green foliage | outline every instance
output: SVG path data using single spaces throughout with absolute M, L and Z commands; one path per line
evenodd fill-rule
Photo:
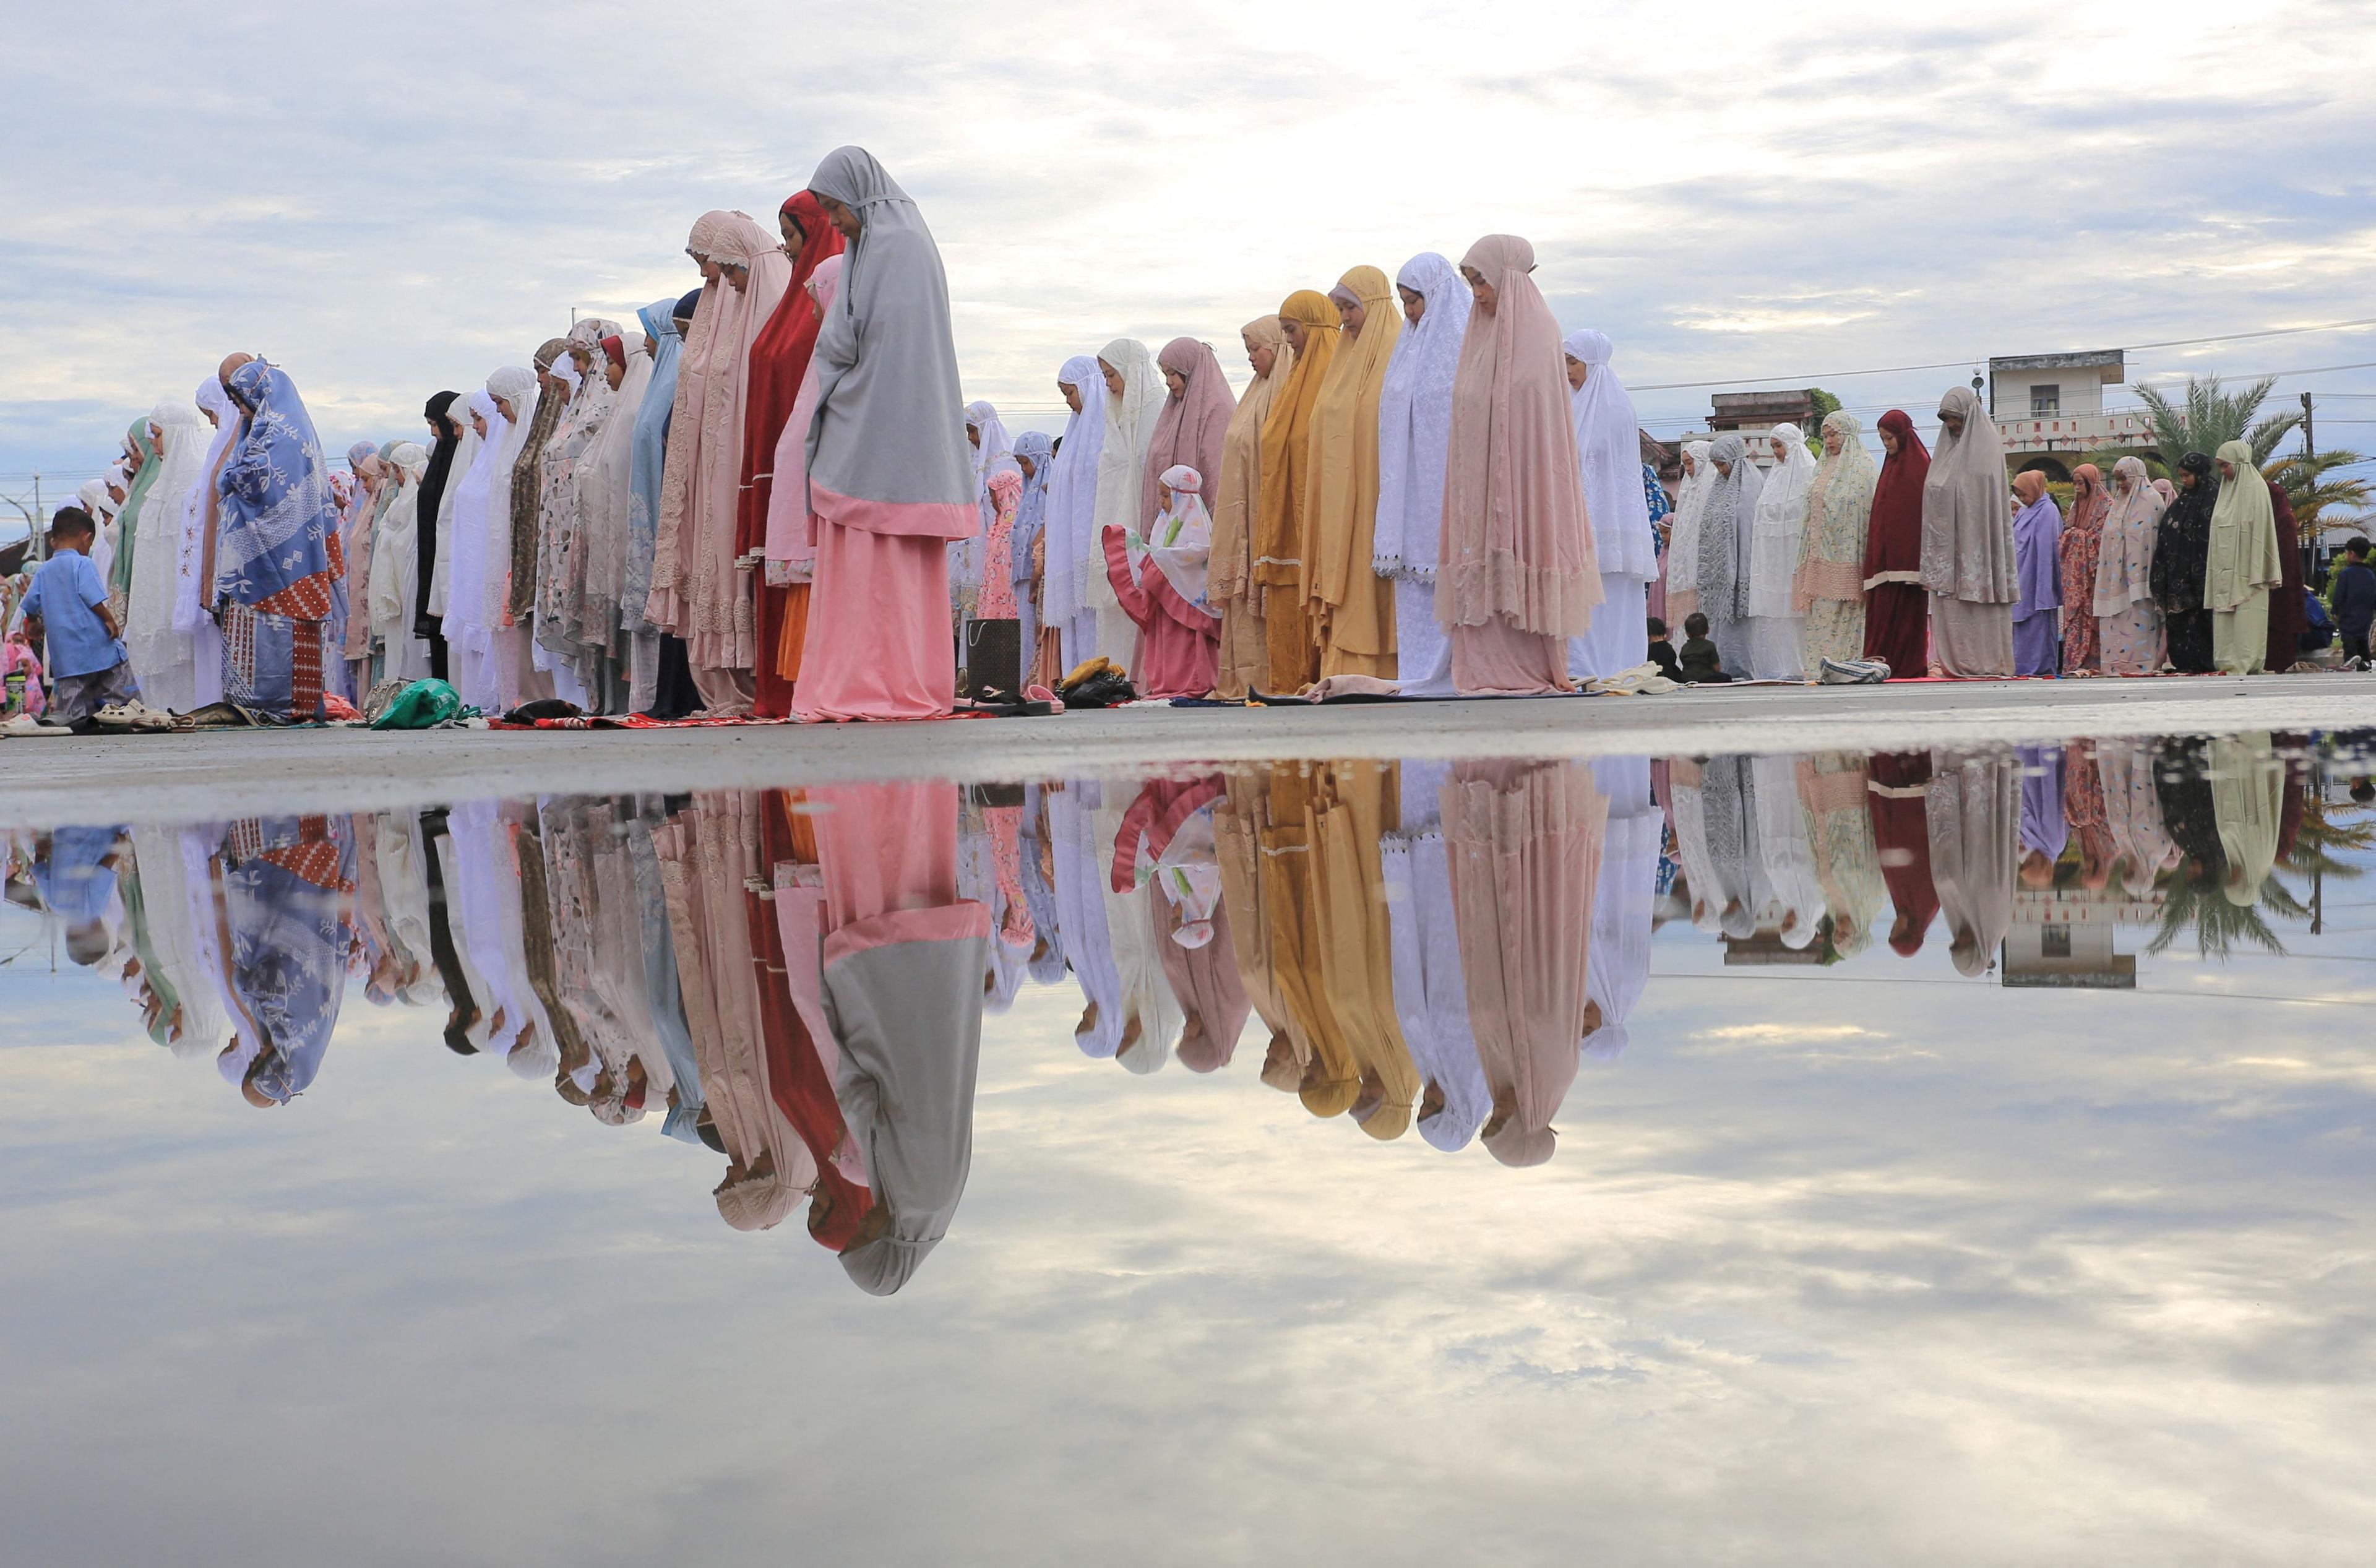
M 2299 411 L 2257 418 L 2274 386 L 2275 377 L 2264 377 L 2231 393 L 2225 391 L 2219 377 L 2189 377 L 2182 405 L 2146 386 L 2136 388 L 2164 462 L 2172 468 L 2188 450 L 2215 455 L 2221 445 L 2236 439 L 2250 443 L 2256 466 L 2267 464 L 2279 441 L 2301 422 Z
M 2104 447 L 2078 456 L 2071 464 L 2073 469 L 2087 464 L 2095 465 L 2104 479 L 2108 489 L 2111 486 L 2116 464 L 2124 457 L 2135 457 L 2144 463 L 2148 481 L 2171 477 L 2171 469 L 2159 460 L 2154 452 L 2119 447 Z
M 1823 455 L 1822 428 L 1824 420 L 1843 406 L 1840 398 L 1820 388 L 1807 388 L 1807 394 L 1812 406 L 1810 423 L 1806 433 L 1810 448 L 1819 457 Z
M 2376 484 L 2366 479 L 2340 476 L 2337 471 L 2367 461 L 2363 455 L 2342 448 L 2309 456 L 2297 454 L 2264 465 L 2263 475 L 2286 493 L 2304 541 L 2315 540 L 2324 528 L 2346 524 L 2366 513 L 2376 495 Z

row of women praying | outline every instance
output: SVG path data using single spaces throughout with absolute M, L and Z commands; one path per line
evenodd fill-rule
M 1704 612 L 1725 670 L 1736 678 L 1798 681 L 1820 678 L 1825 661 L 1882 660 L 1895 678 L 2284 671 L 2293 667 L 2304 614 L 2295 524 L 2284 489 L 2263 475 L 2243 441 L 2180 458 L 2175 481 L 2150 481 L 2142 458 L 2120 458 L 2109 488 L 2095 465 L 2080 466 L 2067 520 L 2039 470 L 2006 477 L 2002 444 L 1973 391 L 1958 386 L 1942 399 L 1938 451 L 1927 449 L 1907 414 L 1892 409 L 1878 422 L 1884 459 L 1877 468 L 1861 445 L 1859 421 L 1843 410 L 1823 420 L 1817 457 L 1795 424 L 1689 444 L 1661 583 L 1669 620 Z

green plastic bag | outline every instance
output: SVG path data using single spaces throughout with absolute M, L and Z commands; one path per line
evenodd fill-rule
M 447 683 L 432 678 L 413 682 L 398 694 L 384 713 L 370 722 L 373 730 L 419 730 L 432 728 L 461 716 L 464 706 L 457 692 Z

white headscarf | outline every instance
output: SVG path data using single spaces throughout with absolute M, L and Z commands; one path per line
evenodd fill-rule
M 203 616 L 205 600 L 210 598 L 198 580 L 203 560 L 203 540 L 206 509 L 212 493 L 212 479 L 224 452 L 238 437 L 241 412 L 218 378 L 209 374 L 197 386 L 195 400 L 197 407 L 215 415 L 215 427 L 201 463 L 180 499 L 180 534 L 173 623 L 177 632 L 195 633 Z
M 1566 355 L 1590 367 L 1584 386 L 1572 392 L 1571 401 L 1588 517 L 1592 523 L 1599 571 L 1604 577 L 1618 576 L 1647 582 L 1657 576 L 1657 550 L 1643 482 L 1638 416 L 1628 390 L 1610 366 L 1614 345 L 1605 334 L 1587 328 L 1569 333 L 1562 343 Z
M 1098 457 L 1094 511 L 1085 547 L 1087 556 L 1098 556 L 1104 529 L 1110 525 L 1135 531 L 1139 526 L 1146 459 L 1169 390 L 1146 347 L 1136 339 L 1115 339 L 1099 350 L 1099 359 L 1114 368 L 1124 384 L 1121 396 L 1106 400 L 1104 438 Z M 1087 607 L 1118 611 L 1119 603 L 1104 571 L 1086 572 Z
M 1047 624 L 1060 627 L 1091 605 L 1087 597 L 1090 562 L 1104 560 L 1093 532 L 1098 492 L 1098 475 L 1106 430 L 1108 391 L 1094 357 L 1083 355 L 1067 360 L 1060 371 L 1059 383 L 1079 392 L 1082 409 L 1071 416 L 1051 466 L 1042 536 L 1045 540 L 1044 613 Z
M 517 454 L 516 425 L 506 423 L 491 393 L 482 387 L 470 393 L 463 422 L 468 429 L 468 414 L 477 414 L 488 428 L 462 480 L 457 483 L 452 517 L 451 561 L 442 633 L 449 643 L 482 655 L 493 648 L 487 582 L 495 563 L 508 563 L 508 553 L 495 552 L 498 527 L 508 539 L 510 457 Z M 478 702 L 489 693 L 463 693 L 466 701 Z
M 575 475 L 581 524 L 590 539 L 600 541 L 595 552 L 621 580 L 609 586 L 608 597 L 614 600 L 624 592 L 636 425 L 656 364 L 652 357 L 643 350 L 641 338 L 620 337 L 626 362 L 619 388 L 610 396 L 610 407 L 597 434 L 578 458 Z
M 1197 470 L 1185 465 L 1176 465 L 1162 471 L 1158 482 L 1173 491 L 1172 505 L 1155 522 L 1155 533 L 1148 539 L 1148 553 L 1170 584 L 1194 607 L 1210 612 L 1207 601 L 1208 567 L 1213 527 L 1200 493 L 1204 481 Z
M 1710 442 L 1687 443 L 1683 452 L 1690 460 L 1679 493 L 1667 554 L 1667 585 L 1669 591 L 1696 591 L 1698 577 L 1698 547 L 1701 518 L 1705 511 L 1712 474 Z
M 1440 549 L 1441 520 L 1449 444 L 1453 386 L 1473 303 L 1473 294 L 1452 264 L 1437 253 L 1423 253 L 1408 260 L 1397 274 L 1396 284 L 1421 295 L 1426 303 L 1420 321 L 1405 325 L 1392 349 L 1380 394 L 1379 487 L 1372 566 L 1378 576 L 1432 583 Z
M 1751 577 L 1748 614 L 1764 617 L 1795 617 L 1795 579 L 1809 490 L 1817 467 L 1801 431 L 1795 424 L 1784 422 L 1766 434 L 1781 446 L 1779 460 L 1766 475 L 1756 503 L 1751 553 Z
M 966 405 L 966 423 L 979 434 L 979 445 L 971 449 L 971 461 L 978 494 L 986 493 L 988 478 L 999 458 L 1011 457 L 1014 445 L 1008 431 L 991 402 L 978 400 Z

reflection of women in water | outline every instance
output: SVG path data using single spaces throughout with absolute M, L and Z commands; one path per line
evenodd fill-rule
M 1877 856 L 1895 912 L 1888 944 L 1902 956 L 1910 957 L 1919 952 L 1941 904 L 1931 874 L 1926 802 L 1932 770 L 1927 753 L 1876 754 L 1871 760 L 1867 803 Z
M 1155 779 L 1146 784 L 1125 813 L 1117 837 L 1111 883 L 1146 884 L 1152 895 L 1147 908 L 1154 920 L 1153 946 L 1166 986 L 1183 1012 L 1176 1054 L 1193 1072 L 1212 1072 L 1230 1061 L 1250 1010 L 1231 944 L 1229 912 L 1224 900 L 1212 808 L 1225 788 L 1219 775 L 1191 780 Z
M 2149 743 L 2130 740 L 2100 740 L 2093 742 L 2096 768 L 2101 788 L 2099 796 L 2109 844 L 2109 868 L 2132 897 L 2141 897 L 2152 892 L 2161 873 L 2176 868 L 2181 857 L 2163 826 L 2162 805 L 2156 789 L 2154 752 Z
M 1869 790 L 1866 765 L 1862 754 L 1833 751 L 1801 757 L 1797 764 L 1797 791 L 1806 816 L 1814 873 L 1832 922 L 1832 946 L 1841 958 L 1853 957 L 1870 946 L 1875 929 L 1888 903 L 1867 805 Z
M 2227 865 L 2220 887 L 2228 903 L 2241 909 L 2255 905 L 2276 861 L 2287 781 L 2285 764 L 2274 753 L 2267 731 L 2217 738 L 2211 742 L 2211 795 L 2215 827 Z
M 2011 922 L 2014 853 L 2021 806 L 2020 764 L 2011 755 L 1978 756 L 1934 750 L 1925 803 L 1932 877 L 1951 937 L 1951 958 L 1961 974 L 1978 977 L 1990 968 Z
M 1556 1141 L 1550 1123 L 1578 1067 L 1578 1043 L 1586 1031 L 1587 962 L 1595 896 L 1609 806 L 1584 764 L 1460 763 L 1440 798 L 1448 845 L 1471 1022 L 1493 1102 L 1482 1136 L 1489 1150 L 1504 1165 L 1535 1165 L 1550 1158 Z
M 1592 765 L 1597 789 L 1610 800 L 1607 839 L 1593 906 L 1592 938 L 1586 980 L 1587 1015 L 1584 1054 L 1598 1059 L 1614 1058 L 1628 1045 L 1627 1022 L 1646 984 L 1649 971 L 1652 909 L 1665 819 L 1652 798 L 1647 758 L 1597 758 Z
M 1447 852 L 1440 819 L 1440 799 L 1451 765 L 1408 758 L 1400 765 L 1401 828 L 1382 844 L 1382 867 L 1393 946 L 1393 984 L 1397 1020 L 1422 1082 L 1417 1121 L 1420 1134 L 1430 1145 L 1447 1153 L 1466 1146 L 1489 1113 L 1491 1100 L 1470 1026 Z
M 318 1072 L 339 1016 L 350 939 L 348 905 L 352 894 L 353 847 L 346 818 L 245 818 L 229 826 L 212 868 L 219 950 L 229 956 L 229 1002 L 236 1037 L 217 1060 L 220 1071 L 258 1109 L 286 1103 L 309 1087 Z
M 956 897 L 956 790 L 946 782 L 832 787 L 816 790 L 816 837 L 826 902 L 822 959 L 825 1014 L 837 1048 L 836 1095 L 863 1164 L 875 1204 L 840 1257 L 849 1278 L 872 1295 L 898 1291 L 946 1232 L 968 1176 L 981 1013 L 981 982 L 990 938 L 990 911 Z
M 1380 848 L 1386 823 L 1396 814 L 1391 796 L 1394 776 L 1368 762 L 1333 764 L 1322 773 L 1314 798 L 1314 911 L 1320 947 L 1322 982 L 1359 1067 L 1360 1086 L 1350 1112 L 1367 1135 L 1389 1142 L 1408 1130 L 1421 1084 L 1399 1029 L 1393 987 L 1391 924 L 1384 898 Z

